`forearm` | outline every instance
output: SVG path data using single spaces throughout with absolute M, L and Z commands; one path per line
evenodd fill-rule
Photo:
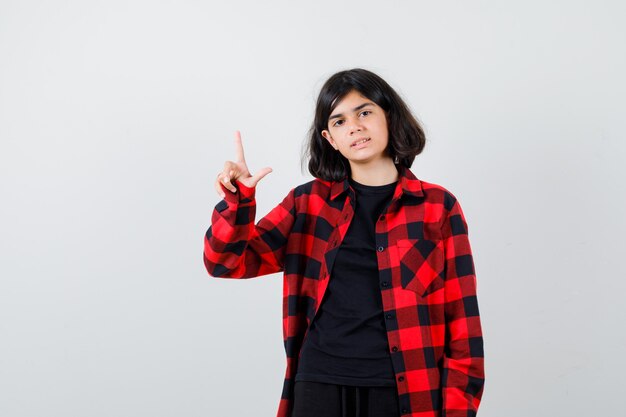
M 446 276 L 444 285 L 446 333 L 446 344 L 444 354 L 442 382 L 443 400 L 443 417 L 464 417 L 476 415 L 481 400 L 484 383 L 484 358 L 482 330 L 478 306 L 476 278 L 472 252 L 468 236 L 467 223 L 458 201 L 454 201 L 447 219 L 443 224 L 444 248 L 446 260 Z
M 293 205 L 293 195 L 291 191 L 288 196 L 256 225 L 254 223 L 256 209 L 255 190 L 237 182 L 238 191 L 234 193 L 226 190 L 224 199 L 215 207 L 212 217 L 212 224 L 206 232 L 204 242 L 204 262 L 208 273 L 213 276 L 227 278 L 244 278 L 255 277 L 272 273 L 282 270 L 283 257 L 287 242 L 287 238 L 293 222 L 293 216 L 290 209 Z

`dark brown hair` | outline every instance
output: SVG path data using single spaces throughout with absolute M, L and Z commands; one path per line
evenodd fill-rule
M 406 104 L 394 89 L 380 77 L 372 72 L 361 68 L 356 68 L 338 72 L 331 76 L 322 87 L 318 96 L 313 123 L 309 131 L 303 162 L 308 159 L 308 170 L 314 177 L 326 180 L 340 180 L 350 173 L 350 166 L 348 160 L 331 146 L 322 135 L 322 131 L 328 128 L 328 120 L 332 112 L 337 105 L 348 93 L 355 90 L 365 97 L 373 101 L 385 111 L 389 132 L 389 142 L 386 151 L 391 158 L 398 157 L 400 165 L 410 168 L 416 156 L 422 152 L 425 144 L 425 135 L 423 129 Z

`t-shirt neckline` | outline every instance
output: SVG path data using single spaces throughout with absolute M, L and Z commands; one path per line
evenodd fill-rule
M 386 193 L 395 188 L 398 182 L 397 180 L 391 183 L 382 185 L 377 185 L 375 186 L 362 184 L 358 182 L 351 178 L 349 178 L 350 185 L 356 190 L 361 192 L 372 193 Z

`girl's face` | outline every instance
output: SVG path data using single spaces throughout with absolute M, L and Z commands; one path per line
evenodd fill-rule
M 371 100 L 363 96 L 357 90 L 352 90 L 339 102 L 331 114 L 328 121 L 328 129 L 322 131 L 322 136 L 352 164 L 366 164 L 384 158 L 391 158 L 384 153 L 388 143 L 388 129 L 386 117 L 384 110 Z

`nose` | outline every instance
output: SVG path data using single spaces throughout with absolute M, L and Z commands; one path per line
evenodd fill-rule
M 351 135 L 355 132 L 363 130 L 359 119 L 357 118 L 349 118 L 346 123 L 348 124 L 349 134 Z

